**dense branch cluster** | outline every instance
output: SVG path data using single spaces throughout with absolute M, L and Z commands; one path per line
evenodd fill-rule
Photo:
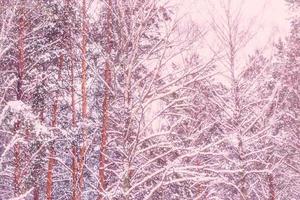
M 184 23 L 176 18 L 177 9 L 164 1 L 149 0 L 1 0 L 0 6 L 0 199 L 48 199 L 70 199 L 75 200 L 86 199 L 113 200 L 180 199 L 300 200 L 300 73 L 300 18 L 296 14 L 291 20 L 291 29 L 287 38 L 273 45 L 275 52 L 268 58 L 262 49 L 256 50 L 243 62 L 238 61 L 242 51 L 254 36 L 251 31 L 251 25 L 245 26 L 242 21 L 242 9 L 234 10 L 231 1 L 215 1 L 211 4 L 219 2 L 220 13 L 209 12 L 210 26 L 204 31 L 195 25 L 186 32 Z M 199 45 L 204 46 L 205 33 L 214 38 L 215 45 L 207 45 L 210 57 L 200 55 Z M 292 12 L 296 13 L 300 6 L 299 1 L 286 0 Z

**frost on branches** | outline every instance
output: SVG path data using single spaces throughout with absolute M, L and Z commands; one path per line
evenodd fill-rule
M 12 0 L 0 2 L 0 194 L 0 199 L 19 200 L 59 199 L 84 200 L 156 200 L 160 199 L 185 200 L 201 199 L 214 200 L 228 199 L 247 200 L 300 200 L 300 112 L 299 23 L 299 0 L 285 0 L 292 15 L 290 19 L 290 32 L 287 37 L 267 46 L 271 46 L 272 50 L 256 47 L 252 51 L 247 45 L 260 34 L 256 32 L 254 20 L 247 23 L 244 18 L 247 8 L 239 1 L 209 1 L 199 12 L 205 11 L 205 22 L 191 22 L 188 16 L 182 14 L 175 1 L 141 0 L 83 0 L 79 1 L 71 0 Z M 182 4 L 192 4 L 185 0 Z

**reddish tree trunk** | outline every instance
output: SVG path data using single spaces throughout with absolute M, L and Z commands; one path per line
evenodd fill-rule
M 18 22 L 19 29 L 18 48 L 19 54 L 18 67 L 17 71 L 18 71 L 17 92 L 17 100 L 21 100 L 23 95 L 22 87 L 23 81 L 24 72 L 25 60 L 25 49 L 24 45 L 25 27 L 25 21 L 23 12 L 23 8 L 21 8 L 20 15 L 21 15 Z
M 86 87 L 87 71 L 87 64 L 86 60 L 87 48 L 87 31 L 86 12 L 86 2 L 87 1 L 83 0 L 83 4 L 82 13 L 83 17 L 82 33 L 82 71 L 82 80 L 81 84 L 82 94 L 82 114 L 83 120 L 86 120 L 87 116 L 87 91 Z
M 110 93 L 109 88 L 111 84 L 111 73 L 109 57 L 112 49 L 111 43 L 112 45 L 112 37 L 111 33 L 112 29 L 111 19 L 112 11 L 111 13 L 112 5 L 112 1 L 110 0 L 108 2 L 107 25 L 108 23 L 107 34 L 107 42 L 108 46 L 107 51 L 107 55 L 108 57 L 105 64 L 104 78 L 105 84 L 104 94 L 104 98 L 102 106 L 102 110 L 103 114 L 102 123 L 101 140 L 100 147 L 99 168 L 99 178 L 100 182 L 99 187 L 100 194 L 98 198 L 99 198 L 99 200 L 103 199 L 102 193 L 104 192 L 106 187 L 105 168 L 105 156 L 106 152 L 107 136 L 107 132 L 109 124 L 109 113 L 110 97 Z
M 63 43 L 67 45 L 67 57 L 70 59 L 68 63 L 68 66 L 70 66 L 71 79 L 70 80 L 71 104 L 72 120 L 72 128 L 76 127 L 76 109 L 75 88 L 74 79 L 75 75 L 74 68 L 72 52 L 71 35 L 71 30 L 70 26 L 66 26 L 64 30 L 65 30 L 63 36 Z M 72 167 L 71 165 L 72 173 L 72 200 L 79 200 L 78 195 L 79 197 L 78 190 L 78 163 L 77 156 L 78 158 L 77 151 L 77 146 L 74 141 L 74 143 L 72 143 Z M 70 8 L 70 0 L 63 0 L 65 9 L 67 9 L 66 16 L 68 20 L 70 17 L 70 12 L 69 14 Z
M 52 180 L 53 176 L 54 160 L 53 158 L 55 154 L 54 153 L 54 148 L 52 144 L 49 148 L 49 152 L 50 156 L 49 154 L 48 164 L 47 179 L 46 192 L 46 196 L 47 200 L 52 200 L 52 194 L 53 178 Z
M 73 145 L 72 148 L 73 157 L 72 162 L 72 200 L 76 200 L 78 199 L 77 186 L 77 175 L 78 171 L 77 160 L 76 154 L 77 156 L 77 149 L 75 145 Z
M 18 41 L 18 58 L 17 75 L 18 73 L 17 88 L 17 92 L 16 97 L 17 95 L 17 100 L 22 100 L 23 93 L 22 88 L 24 72 L 25 60 L 25 49 L 24 45 L 25 25 L 25 21 L 23 9 L 23 6 L 21 6 L 20 11 L 20 17 L 18 23 L 19 30 Z M 19 194 L 20 193 L 21 173 L 21 149 L 19 144 L 16 144 L 14 148 L 15 165 L 14 178 L 14 184 L 15 194 Z M 16 133 L 19 130 L 21 121 L 18 121 L 15 125 L 15 129 Z
M 76 200 L 78 199 L 77 188 L 77 170 L 77 148 L 76 144 L 73 143 L 72 146 L 72 154 L 73 152 L 72 159 L 72 175 L 73 179 L 72 181 L 73 187 L 72 185 L 73 191 L 72 190 L 73 197 L 72 195 L 72 200 Z M 72 60 L 72 56 L 71 58 L 71 102 L 72 120 L 72 127 L 76 127 L 76 113 L 75 102 L 76 102 L 75 98 L 75 94 L 74 77 L 75 77 L 74 72 L 74 66 Z
M 19 194 L 20 192 L 20 187 L 21 171 L 20 150 L 20 145 L 18 144 L 17 143 L 14 147 L 15 166 L 14 177 L 14 188 L 15 194 Z
M 269 200 L 275 200 L 275 191 L 274 182 L 274 178 L 272 174 L 268 174 L 268 179 L 269 189 L 270 195 Z
M 86 4 L 86 0 L 83 0 L 82 3 L 82 75 L 81 80 L 82 100 L 82 118 L 83 122 L 86 122 L 87 118 L 87 91 L 86 87 L 87 73 L 87 64 L 86 60 L 87 46 L 87 21 Z M 85 158 L 86 146 L 87 133 L 87 129 L 84 124 L 84 126 L 82 132 L 83 142 L 81 146 L 80 145 L 79 166 L 79 194 L 81 199 L 81 195 L 84 184 L 84 177 L 83 175 Z
M 39 187 L 35 187 L 34 192 L 34 198 L 32 199 L 36 200 L 39 200 Z
M 74 67 L 72 63 L 71 66 L 71 101 L 72 117 L 72 124 L 74 128 L 76 125 L 76 115 L 75 100 L 75 93 L 74 78 Z
M 100 151 L 100 156 L 99 163 L 100 161 L 99 172 L 99 178 L 100 182 L 99 191 L 102 192 L 105 190 L 105 156 L 106 150 L 107 136 L 107 132 L 109 120 L 109 100 L 110 102 L 109 95 L 109 90 L 108 86 L 105 86 L 104 99 L 102 107 L 103 113 L 101 139 L 100 147 L 101 153 Z M 108 63 L 109 62 L 106 62 L 105 71 L 104 77 L 107 84 L 110 84 L 111 80 L 111 76 L 110 67 Z M 100 198 L 101 199 L 102 199 L 101 195 Z
M 51 200 L 52 199 L 53 187 L 53 170 L 55 163 L 55 158 L 54 160 L 55 153 L 54 144 L 50 144 L 49 151 L 48 167 L 47 174 L 46 192 L 46 196 L 47 200 Z M 57 89 L 56 94 L 56 100 L 54 101 L 52 113 L 52 120 L 51 125 L 52 127 L 56 127 L 57 126 L 57 122 L 58 108 L 59 103 L 58 100 L 59 92 Z M 61 54 L 59 58 L 58 71 L 58 81 L 61 81 L 61 70 L 63 66 L 63 60 L 64 60 L 62 55 Z

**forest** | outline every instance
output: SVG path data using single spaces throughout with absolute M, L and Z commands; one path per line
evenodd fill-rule
M 255 37 L 262 38 L 264 30 L 260 33 L 254 26 L 261 17 L 252 15 L 253 20 L 244 20 L 248 9 L 243 3 L 252 0 L 184 0 L 186 4 L 205 2 L 208 6 L 199 9 L 199 13 L 207 12 L 205 22 L 189 20 L 180 10 L 177 0 L 0 0 L 0 200 L 300 200 L 300 0 L 273 0 L 266 3 L 282 1 L 289 15 L 285 22 L 289 28 L 288 33 L 273 40 L 264 39 L 264 45 L 253 42 Z

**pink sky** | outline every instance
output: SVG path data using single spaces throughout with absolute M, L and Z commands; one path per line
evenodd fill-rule
M 270 56 L 273 49 L 273 43 L 277 41 L 279 37 L 285 37 L 289 29 L 289 21 L 288 23 L 289 12 L 285 0 L 231 0 L 231 3 L 233 10 L 238 8 L 242 4 L 242 26 L 247 26 L 251 19 L 255 18 L 255 22 L 252 27 L 252 32 L 256 33 L 255 37 L 251 40 L 246 48 L 240 52 L 239 59 L 241 61 L 240 66 L 244 65 L 247 57 L 257 49 L 263 49 L 266 56 Z M 178 3 L 178 5 L 180 12 L 179 16 L 185 15 L 184 22 L 194 21 L 200 27 L 209 31 L 209 15 L 207 10 L 213 10 L 213 14 L 217 19 L 222 11 L 218 11 L 219 2 L 226 2 L 230 0 L 183 0 Z M 210 45 L 216 42 L 212 36 L 208 34 L 207 41 Z M 201 55 L 205 55 L 205 49 L 201 50 Z M 211 4 L 215 5 L 217 8 L 211 9 Z M 185 27 L 183 23 L 183 28 Z
M 233 7 L 238 7 L 243 1 L 243 17 L 245 20 L 245 24 L 251 18 L 256 17 L 257 19 L 255 25 L 253 29 L 257 31 L 257 35 L 254 39 L 253 42 L 259 45 L 264 45 L 263 43 L 269 40 L 277 40 L 279 36 L 284 37 L 287 33 L 289 28 L 288 17 L 288 10 L 284 0 L 231 0 Z M 201 26 L 207 25 L 207 21 L 208 19 L 207 15 L 208 2 L 215 4 L 219 1 L 228 1 L 226 0 L 184 0 L 179 2 L 178 6 L 180 11 L 180 15 L 186 15 L 186 20 L 191 20 L 197 23 Z M 218 12 L 215 13 L 218 15 Z
M 244 14 L 245 16 L 252 17 L 259 15 L 261 19 L 261 25 L 267 28 L 279 27 L 280 31 L 285 31 L 287 27 L 285 23 L 288 16 L 288 10 L 286 4 L 284 0 L 231 0 L 233 6 L 239 6 L 243 1 L 244 7 L 243 5 Z M 217 3 L 218 1 L 222 1 L 226 2 L 228 0 L 183 0 L 179 2 L 181 13 L 184 13 L 194 20 L 204 20 L 206 17 L 206 11 L 208 3 L 206 2 Z

